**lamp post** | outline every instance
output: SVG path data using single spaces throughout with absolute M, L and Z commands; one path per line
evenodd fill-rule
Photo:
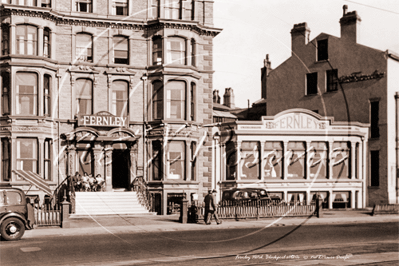
M 143 82 L 143 135 L 143 178 L 145 182 L 147 180 L 146 175 L 146 170 L 147 172 L 146 165 L 146 155 L 147 157 L 146 150 L 146 132 L 147 112 L 147 80 L 148 78 L 147 73 L 144 73 L 141 79 Z

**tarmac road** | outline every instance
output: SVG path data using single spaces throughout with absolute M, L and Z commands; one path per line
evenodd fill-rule
M 394 222 L 383 223 L 298 225 L 281 227 L 255 228 L 232 228 L 207 230 L 139 233 L 135 232 L 98 234 L 92 235 L 71 234 L 63 236 L 57 235 L 37 235 L 25 238 L 16 242 L 1 242 L 0 252 L 1 258 L 1 265 L 178 265 L 232 265 L 239 264 L 298 265 L 308 265 L 318 263 L 325 265 L 356 265 L 362 263 L 382 263 L 386 265 L 396 265 L 399 261 L 398 254 L 399 230 L 398 223 Z M 252 257 L 255 253 L 259 257 Z

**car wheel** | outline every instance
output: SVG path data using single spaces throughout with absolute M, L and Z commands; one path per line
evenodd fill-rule
M 25 227 L 23 222 L 20 219 L 16 218 L 7 218 L 9 219 L 4 220 L 2 224 L 1 223 L 0 231 L 1 237 L 5 240 L 10 241 L 19 240 L 23 235 L 25 231 Z

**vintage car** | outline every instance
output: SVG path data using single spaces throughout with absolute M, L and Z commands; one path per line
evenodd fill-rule
M 25 193 L 21 189 L 9 187 L 4 187 L 0 186 L 0 234 L 2 239 L 8 241 L 19 240 L 23 235 L 26 229 L 33 229 L 33 219 L 28 220 L 33 216 L 33 209 L 29 203 L 27 204 Z
M 234 188 L 223 191 L 222 197 L 222 201 L 240 202 L 247 201 L 257 200 L 268 201 L 272 202 L 274 199 L 270 197 L 269 196 L 266 190 L 261 188 Z

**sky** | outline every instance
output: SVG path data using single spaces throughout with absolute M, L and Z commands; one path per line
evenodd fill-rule
M 348 6 L 348 12 L 356 11 L 362 20 L 360 24 L 360 35 L 358 43 L 384 51 L 389 49 L 399 55 L 399 0 L 356 0 L 352 1 L 346 0 L 215 0 L 214 7 L 214 26 L 224 30 L 214 38 L 214 79 L 213 89 L 217 89 L 222 99 L 225 89 L 231 87 L 234 91 L 236 107 L 248 107 L 248 98 L 251 104 L 261 98 L 260 70 L 263 66 L 263 61 L 268 53 L 273 70 L 291 56 L 291 37 L 290 32 L 294 24 L 307 22 L 310 31 L 310 41 L 323 32 L 340 38 L 340 27 L 339 20 L 343 14 L 343 4 Z

